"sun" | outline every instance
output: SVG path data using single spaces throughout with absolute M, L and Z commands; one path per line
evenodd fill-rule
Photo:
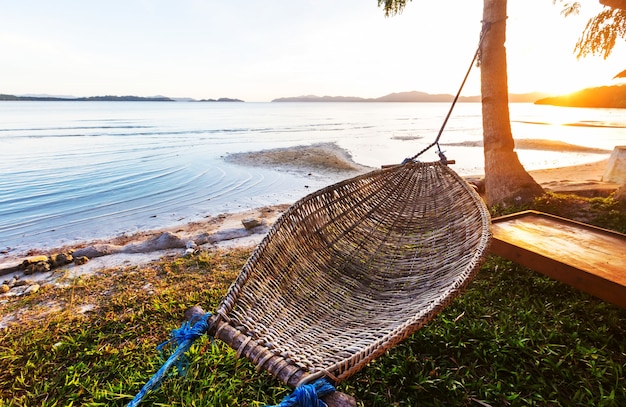
M 570 60 L 559 63 L 559 60 L 542 60 L 546 63 L 536 63 L 537 59 L 529 60 L 517 60 L 517 65 L 509 63 L 509 92 L 514 93 L 541 92 L 553 95 L 564 95 L 584 89 L 603 86 L 611 86 L 624 84 L 626 80 L 622 78 L 614 78 L 620 71 L 617 61 L 610 63 L 600 58 L 588 58 L 588 59 L 572 61 Z

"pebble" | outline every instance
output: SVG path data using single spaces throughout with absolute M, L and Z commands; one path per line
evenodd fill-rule
M 85 264 L 89 261 L 88 257 L 84 256 L 79 256 L 74 259 L 74 263 L 77 265 L 81 265 Z
M 242 223 L 246 230 L 248 230 L 262 225 L 263 224 L 263 220 L 259 218 L 247 218 L 242 220 Z
M 24 291 L 23 295 L 29 295 L 35 293 L 40 289 L 40 285 L 38 284 L 34 284 L 30 286 Z
M 51 255 L 49 260 L 51 264 L 52 267 L 60 267 L 66 265 L 70 263 L 74 260 L 72 254 L 70 253 L 56 253 L 52 255 Z

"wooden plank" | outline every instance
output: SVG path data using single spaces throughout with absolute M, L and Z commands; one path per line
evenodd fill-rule
M 515 214 L 492 219 L 492 235 L 491 252 L 511 260 L 617 305 L 626 308 L 626 235 L 574 221 L 535 211 L 526 211 Z

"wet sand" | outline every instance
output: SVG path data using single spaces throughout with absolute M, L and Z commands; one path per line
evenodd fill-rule
M 284 169 L 299 172 L 318 171 L 336 173 L 363 173 L 372 170 L 373 168 L 361 165 L 353 161 L 349 152 L 332 143 L 321 143 L 308 146 L 301 146 L 231 154 L 225 157 L 226 161 L 248 166 L 265 167 L 271 167 L 277 169 Z
M 515 140 L 515 150 L 531 150 L 552 151 L 574 153 L 611 154 L 610 150 L 589 147 L 576 145 L 560 141 L 539 139 L 519 139 Z M 452 146 L 475 147 L 483 147 L 483 141 L 466 141 L 459 143 L 442 143 L 442 145 Z

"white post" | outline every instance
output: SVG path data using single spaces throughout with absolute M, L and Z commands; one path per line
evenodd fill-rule
M 619 184 L 626 184 L 626 146 L 616 146 L 613 151 L 611 155 L 608 163 L 602 178 L 602 182 L 609 182 Z

